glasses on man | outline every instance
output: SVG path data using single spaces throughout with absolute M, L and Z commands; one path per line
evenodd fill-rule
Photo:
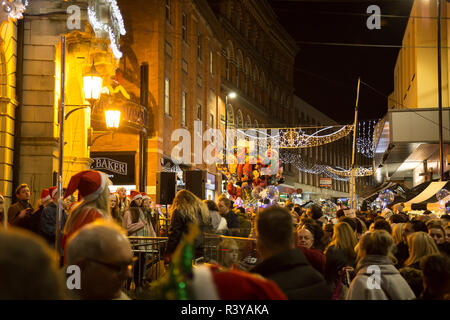
M 124 263 L 115 264 L 109 263 L 104 262 L 99 260 L 93 259 L 88 259 L 91 261 L 97 263 L 106 267 L 114 271 L 119 274 L 123 273 L 126 271 L 131 271 L 135 262 L 137 259 L 137 257 L 133 257 L 130 262 Z

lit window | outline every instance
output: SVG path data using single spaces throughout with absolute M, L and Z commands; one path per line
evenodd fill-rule
M 170 14 L 171 8 L 171 0 L 166 0 L 165 9 L 166 19 L 170 24 L 171 20 L 171 16 Z
M 187 17 L 185 13 L 183 13 L 182 16 L 182 39 L 187 42 Z
M 170 81 L 167 77 L 165 80 L 165 87 L 164 104 L 164 108 L 165 114 L 170 114 L 170 99 L 169 101 L 170 93 Z
M 209 64 L 210 74 L 213 75 L 213 52 L 214 51 L 210 50 L 209 60 Z
M 181 124 L 182 126 L 186 126 L 186 92 L 183 91 L 182 94 L 182 101 L 181 120 Z
M 202 60 L 202 37 L 201 33 L 198 33 L 198 37 L 197 54 L 199 59 Z

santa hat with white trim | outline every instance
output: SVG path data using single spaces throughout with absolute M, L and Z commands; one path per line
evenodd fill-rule
M 43 203 L 46 202 L 51 199 L 51 198 L 50 194 L 49 189 L 45 188 L 41 191 L 41 196 L 40 200 L 42 204 Z
M 130 193 L 130 197 L 131 201 L 134 201 L 138 199 L 142 199 L 143 198 L 141 193 L 135 190 L 132 190 Z
M 149 199 L 147 200 L 151 200 L 150 196 L 145 193 L 140 194 L 142 195 L 142 199 L 144 200 Z
M 105 174 L 101 172 L 93 170 L 87 170 L 78 173 L 72 176 L 67 189 L 64 194 L 64 198 L 65 198 L 71 195 L 77 190 L 79 191 L 79 198 L 83 199 L 86 202 L 94 201 L 99 197 L 108 185 L 107 178 Z
M 55 199 L 58 190 L 56 186 L 52 186 L 54 187 L 50 187 L 48 190 L 49 192 L 49 196 L 54 199 Z

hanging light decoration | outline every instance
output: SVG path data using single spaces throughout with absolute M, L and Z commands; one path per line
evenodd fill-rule
M 365 121 L 359 122 L 358 127 L 358 135 L 356 141 L 356 151 L 361 154 L 368 158 L 373 158 L 374 154 L 375 147 L 373 141 L 374 132 L 376 124 L 379 121 L 374 120 Z
M 1 3 L 4 11 L 9 14 L 9 17 L 14 21 L 18 20 L 23 18 L 23 14 L 26 9 L 28 5 L 28 0 L 3 0 Z

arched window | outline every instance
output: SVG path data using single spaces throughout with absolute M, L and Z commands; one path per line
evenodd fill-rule
M 232 68 L 233 63 L 235 60 L 234 48 L 233 43 L 229 40 L 227 44 L 226 54 L 225 69 L 226 74 L 225 75 L 227 80 L 230 81 L 231 81 Z
M 257 120 L 255 119 L 254 123 L 254 127 L 257 128 L 259 128 L 259 124 Z
M 251 83 L 251 74 L 252 76 L 251 63 L 250 61 L 247 57 L 245 69 L 244 86 L 245 93 L 248 95 L 250 90 L 251 90 L 251 86 L 250 81 Z
M 249 115 L 247 115 L 245 125 L 246 128 L 250 128 L 252 127 L 252 123 Z
M 238 128 L 242 128 L 243 126 L 243 118 L 242 111 L 239 109 L 236 114 L 236 127 Z
M 234 117 L 234 113 L 232 105 L 229 102 L 227 109 L 227 128 L 233 128 L 235 125 Z
M 241 50 L 239 48 L 237 51 L 237 56 L 236 75 L 236 87 L 239 88 L 240 88 L 240 84 L 242 84 L 242 83 L 241 79 L 244 68 L 243 55 Z

